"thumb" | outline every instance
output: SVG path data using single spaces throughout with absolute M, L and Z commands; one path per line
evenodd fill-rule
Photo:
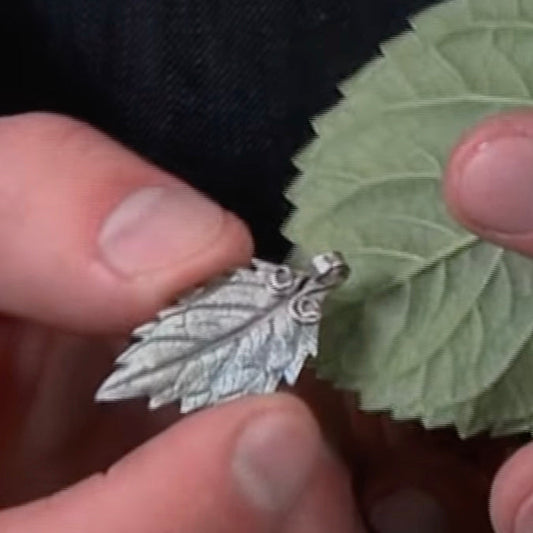
M 247 260 L 251 252 L 250 238 L 243 224 L 235 217 L 183 182 L 143 160 L 105 135 L 78 121 L 54 115 L 34 113 L 20 116 L 0 118 L 0 247 L 2 254 L 0 265 L 0 312 L 20 316 L 79 331 L 116 331 L 128 328 L 152 314 L 178 292 L 220 271 Z
M 475 233 L 504 247 L 516 250 L 528 255 L 533 255 L 533 113 L 529 111 L 517 111 L 489 118 L 466 136 L 456 149 L 450 161 L 445 183 L 445 194 L 450 210 L 462 224 Z
M 288 396 L 280 395 L 238 401 L 187 418 L 123 459 L 104 474 L 94 476 L 52 497 L 0 513 L 0 532 L 5 533 L 119 533 L 172 532 L 219 533 L 281 532 L 313 478 L 327 458 L 316 424 L 303 405 Z M 329 487 L 333 499 L 342 497 L 342 487 L 334 485 Z M 352 522 L 347 520 L 338 533 L 352 531 Z M 310 514 L 319 512 L 321 502 L 317 501 Z

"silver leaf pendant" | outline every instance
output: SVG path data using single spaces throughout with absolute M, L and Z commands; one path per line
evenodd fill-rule
M 309 272 L 295 271 L 288 267 L 254 259 L 249 269 L 240 269 L 207 285 L 160 312 L 154 320 L 139 327 L 133 333 L 133 343 L 117 359 L 117 368 L 102 385 L 95 396 L 97 401 L 106 402 L 149 396 L 149 408 L 153 409 L 180 400 L 183 413 L 246 395 L 274 392 L 282 380 L 291 385 L 295 384 L 307 358 L 317 354 L 321 306 L 327 293 L 345 280 L 350 271 L 340 253 L 333 252 L 316 256 L 313 260 Z

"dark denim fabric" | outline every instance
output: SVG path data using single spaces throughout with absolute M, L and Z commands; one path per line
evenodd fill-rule
M 279 259 L 287 248 L 277 230 L 288 209 L 281 193 L 293 174 L 289 157 L 310 138 L 309 118 L 336 100 L 335 84 L 375 54 L 378 41 L 404 28 L 406 16 L 433 0 L 2 0 L 0 7 L 0 114 L 41 108 L 70 114 L 91 122 L 164 167 L 182 176 L 245 218 L 253 229 L 260 256 Z

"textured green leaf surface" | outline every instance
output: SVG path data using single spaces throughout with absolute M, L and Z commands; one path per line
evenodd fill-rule
M 301 174 L 287 193 L 296 208 L 284 231 L 304 256 L 336 248 L 344 253 L 353 270 L 352 277 L 331 300 L 324 325 L 317 368 L 320 375 L 334 381 L 337 386 L 359 392 L 362 406 L 368 410 L 390 410 L 397 419 L 420 418 L 428 428 L 454 424 L 463 437 L 488 429 L 496 435 L 533 430 L 533 261 L 480 240 L 452 221 L 442 200 L 441 178 L 450 152 L 464 131 L 492 113 L 522 107 L 533 107 L 533 0 L 453 0 L 426 11 L 412 21 L 413 31 L 384 44 L 381 56 L 341 86 L 342 102 L 315 121 L 316 140 L 295 158 Z

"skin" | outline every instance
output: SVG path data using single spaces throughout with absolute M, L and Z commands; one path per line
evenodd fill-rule
M 89 126 L 63 117 L 38 113 L 0 119 L 0 238 L 5 255 L 0 267 L 0 435 L 0 530 L 4 533 L 103 533 L 240 532 L 352 531 L 356 528 L 348 477 L 323 443 L 316 423 L 303 403 L 286 394 L 234 402 L 177 422 L 175 407 L 149 414 L 143 401 L 115 405 L 94 405 L 93 394 L 132 327 L 145 320 L 183 291 L 224 270 L 248 262 L 252 254 L 251 237 L 241 221 L 193 191 L 182 182 L 156 168 Z M 298 440 L 297 456 L 307 454 L 305 482 L 287 505 L 281 506 L 273 496 L 239 488 L 232 457 L 244 426 L 264 415 L 282 415 L 289 420 L 285 433 Z M 163 237 L 179 235 L 182 245 L 162 241 L 163 248 L 172 249 L 168 258 L 158 252 L 156 238 L 145 243 L 151 264 L 143 264 L 142 272 L 131 273 L 130 265 L 138 252 L 133 245 L 126 246 L 127 267 L 115 258 L 110 265 L 99 236 L 111 211 L 126 198 L 144 188 L 161 187 L 185 201 L 183 213 L 192 205 L 202 230 L 199 234 L 176 214 L 175 227 Z
M 146 251 L 154 263 L 134 272 L 107 255 L 100 236 L 110 213 L 126 198 L 144 187 L 161 187 L 178 196 L 196 195 L 180 180 L 161 171 L 86 124 L 46 113 L 0 118 L 0 245 L 4 248 L 0 265 L 0 509 L 0 531 L 7 533 L 93 533 L 252 532 L 316 533 L 328 531 L 364 532 L 346 472 L 324 442 L 309 409 L 296 398 L 283 394 L 237 401 L 179 420 L 173 407 L 148 414 L 143 401 L 111 405 L 94 405 L 91 398 L 132 327 L 146 320 L 183 291 L 228 268 L 247 263 L 252 254 L 251 238 L 243 223 L 205 198 L 195 197 L 212 219 L 199 234 L 176 218 L 180 241 L 168 258 L 159 257 L 156 243 Z M 255 496 L 236 488 L 233 455 L 244 426 L 267 414 L 285 416 L 309 457 L 309 474 L 288 506 L 263 505 Z M 354 417 L 356 461 L 372 472 L 372 479 L 358 495 L 362 515 L 368 515 L 381 485 L 401 485 L 410 474 L 401 458 L 422 457 L 426 467 L 444 464 L 419 431 L 379 425 L 389 447 L 376 438 L 376 419 Z M 533 115 L 522 112 L 490 119 L 463 138 L 451 159 L 443 190 L 451 212 L 464 226 L 492 241 L 533 256 L 533 234 L 504 233 L 479 222 L 459 195 L 465 168 L 481 147 L 502 137 L 533 137 Z M 533 493 L 533 447 L 527 445 L 504 465 L 494 483 L 489 507 L 496 532 L 506 533 L 529 519 L 522 506 Z M 469 491 L 475 492 L 478 470 L 461 470 L 458 462 L 445 463 L 448 476 L 434 479 L 437 497 L 456 494 L 447 481 L 462 479 L 463 491 L 458 499 L 467 503 Z M 469 512 L 462 504 L 447 508 L 459 515 Z M 139 252 L 130 246 L 125 254 L 131 259 Z
M 533 112 L 524 110 L 499 115 L 490 118 L 466 134 L 458 144 L 450 160 L 445 182 L 444 195 L 452 215 L 468 229 L 486 239 L 506 248 L 533 257 L 533 227 L 529 218 L 529 209 L 521 213 L 520 204 L 527 204 L 533 185 L 533 169 L 530 160 L 533 155 Z M 520 450 L 504 464 L 495 478 L 489 502 L 491 517 L 494 529 L 499 533 L 523 533 L 533 530 L 533 513 L 527 512 L 533 493 L 533 445 L 529 444 Z M 498 182 L 505 181 L 503 187 L 476 188 L 477 193 L 484 192 L 489 200 L 485 207 L 477 202 L 465 202 L 461 195 L 463 185 L 462 180 L 468 179 L 469 168 L 471 173 L 477 173 L 488 182 L 498 177 Z M 472 164 L 477 156 L 476 167 L 472 171 Z M 492 197 L 498 201 L 491 202 Z

